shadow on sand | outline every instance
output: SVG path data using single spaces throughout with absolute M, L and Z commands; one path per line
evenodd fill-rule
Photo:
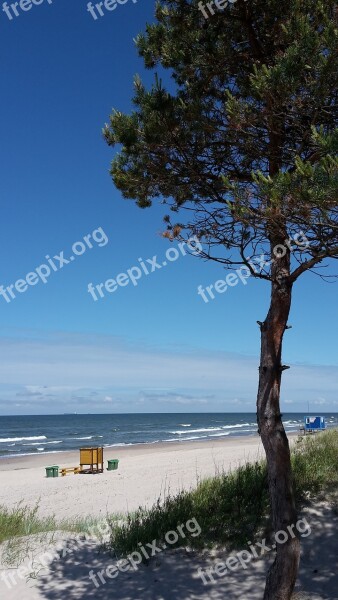
M 246 570 L 240 569 L 221 577 L 215 576 L 215 583 L 205 585 L 198 573 L 199 567 L 205 569 L 216 564 L 215 560 L 194 552 L 176 550 L 160 554 L 153 558 L 148 566 L 143 565 L 136 571 L 121 572 L 113 579 L 104 576 L 107 582 L 97 588 L 89 577 L 89 571 L 100 571 L 115 563 L 108 555 L 90 547 L 84 547 L 77 549 L 64 559 L 53 563 L 49 572 L 38 579 L 39 598 L 47 600 L 59 600 L 63 598 L 70 600 L 144 600 L 225 600 L 261 600 L 263 595 L 265 575 L 268 565 L 267 560 L 258 560 L 249 564 Z M 310 598 L 314 600 L 338 600 L 338 516 L 330 509 L 323 505 L 305 512 L 308 521 L 311 525 L 311 534 L 302 540 L 302 557 L 296 591 L 303 593 L 299 597 Z M 227 559 L 226 555 L 218 554 L 216 561 Z

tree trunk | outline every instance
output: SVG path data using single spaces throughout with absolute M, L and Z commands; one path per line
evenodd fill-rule
M 299 534 L 295 528 L 297 517 L 293 488 L 289 443 L 282 423 L 280 409 L 280 392 L 282 372 L 284 368 L 281 362 L 283 337 L 287 324 L 291 305 L 292 285 L 289 280 L 290 266 L 290 254 L 275 260 L 272 267 L 272 277 L 271 300 L 269 311 L 265 321 L 260 324 L 261 330 L 261 359 L 259 371 L 259 384 L 257 400 L 257 416 L 259 430 L 267 458 L 269 489 L 274 532 L 284 531 L 288 537 L 285 543 L 277 543 L 275 560 L 267 575 L 264 600 L 290 600 L 295 584 L 298 572 L 300 552 Z

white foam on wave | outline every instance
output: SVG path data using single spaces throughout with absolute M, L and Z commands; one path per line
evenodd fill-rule
M 41 443 L 41 441 L 37 442 L 33 442 L 27 443 L 22 444 L 22 446 L 39 446 Z
M 245 427 L 254 427 L 258 426 L 254 423 L 241 423 L 243 424 L 225 425 L 217 427 L 202 428 L 191 430 L 193 429 L 189 429 L 188 431 L 177 430 L 168 432 L 174 435 L 185 435 L 193 433 L 207 433 L 215 431 L 229 430 L 236 429 L 241 429 Z
M 41 445 L 41 441 L 39 442 L 33 442 L 21 444 L 24 446 L 39 446 Z M 53 444 L 51 445 L 63 443 L 63 441 L 48 441 L 50 442 L 45 442 L 44 441 L 45 445 L 48 445 Z
M 107 448 L 111 447 L 126 446 L 131 446 L 136 445 L 138 444 L 129 443 L 119 442 L 121 443 L 109 444 L 104 444 L 104 447 Z
M 222 429 L 232 429 L 245 427 L 252 426 L 256 426 L 256 424 L 252 423 L 245 423 L 241 424 L 229 425 L 222 426 Z
M 204 435 L 200 435 L 202 436 L 192 436 L 181 438 L 172 438 L 163 440 L 163 442 L 182 442 L 194 440 L 205 439 L 209 437 L 210 436 Z
M 11 438 L 0 438 L 0 443 L 15 442 L 25 441 L 44 440 L 48 438 L 45 436 L 31 436 L 33 437 L 29 437 Z
M 231 436 L 232 434 L 237 436 L 238 438 L 239 436 L 239 434 L 246 433 L 255 433 L 257 430 L 257 426 L 256 424 L 255 428 L 248 429 L 244 429 L 239 432 L 229 432 Z
M 220 431 L 223 429 L 220 427 L 213 427 L 209 428 L 201 428 L 193 430 L 189 429 L 189 431 L 184 431 L 178 430 L 180 431 L 169 431 L 169 433 L 176 435 L 180 435 L 184 434 L 184 435 L 192 433 L 206 433 L 210 431 Z
M 54 444 L 52 445 L 57 444 L 63 443 L 62 439 L 61 441 L 58 440 L 56 441 L 45 442 L 46 446 L 48 444 Z
M 32 456 L 36 456 L 36 452 L 28 452 L 26 453 L 21 453 L 4 455 L 0 456 L 0 460 L 2 459 L 6 459 L 19 457 Z M 42 453 L 45 454 L 55 454 L 60 453 L 64 454 L 64 451 L 46 451 Z

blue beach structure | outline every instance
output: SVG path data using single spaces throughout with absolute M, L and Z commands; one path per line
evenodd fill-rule
M 312 432 L 321 431 L 326 429 L 325 417 L 321 416 L 305 416 L 304 419 L 304 428 L 305 432 Z

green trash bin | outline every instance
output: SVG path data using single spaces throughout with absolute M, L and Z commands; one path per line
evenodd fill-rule
M 110 459 L 112 460 L 108 460 L 108 471 L 115 470 L 119 469 L 118 468 L 118 466 L 119 460 L 117 459 Z
M 58 477 L 59 469 L 59 467 L 54 465 L 55 466 L 52 466 L 46 467 L 46 476 L 47 478 L 52 477 Z

